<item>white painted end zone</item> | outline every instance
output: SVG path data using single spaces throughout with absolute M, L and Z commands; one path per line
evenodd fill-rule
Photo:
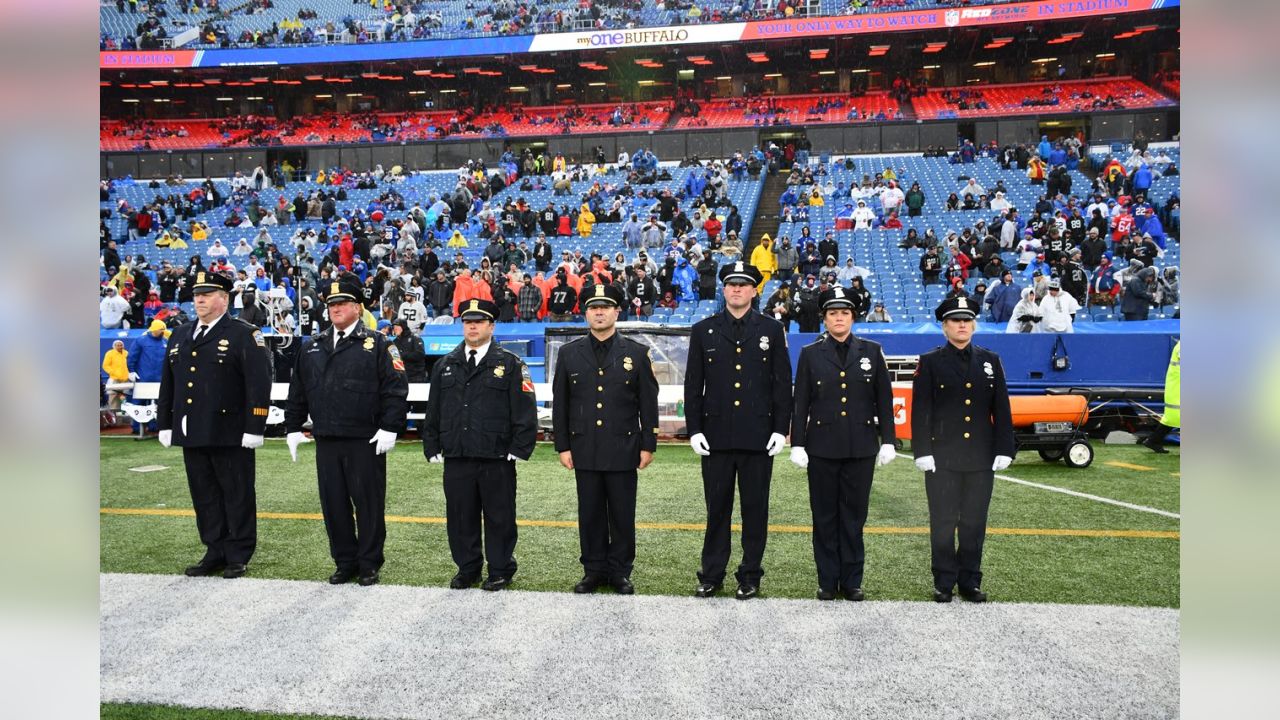
M 893 718 L 1112 718 L 1175 717 L 1179 700 L 1179 615 L 1173 609 L 989 603 L 985 605 L 761 599 L 748 602 L 653 596 L 579 596 L 563 593 L 456 591 L 408 586 L 334 587 L 318 582 L 101 574 L 101 695 L 103 702 L 131 702 L 378 718 L 629 717 L 692 718 L 862 717 Z

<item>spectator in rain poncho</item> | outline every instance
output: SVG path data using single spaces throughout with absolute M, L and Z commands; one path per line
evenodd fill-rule
M 1035 301 L 1035 291 L 1031 288 L 1024 288 L 1021 292 L 1021 299 L 1014 307 L 1006 328 L 1006 333 L 1039 333 L 1039 323 L 1041 319 L 1040 309 Z

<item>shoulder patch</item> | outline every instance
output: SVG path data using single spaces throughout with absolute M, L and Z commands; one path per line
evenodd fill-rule
M 255 343 L 260 347 L 265 347 L 265 338 L 260 330 L 255 329 L 253 332 L 253 338 Z
M 405 372 L 405 366 L 399 352 L 398 348 L 392 343 L 388 343 L 386 346 L 389 355 L 392 361 L 392 365 L 394 369 L 401 372 Z

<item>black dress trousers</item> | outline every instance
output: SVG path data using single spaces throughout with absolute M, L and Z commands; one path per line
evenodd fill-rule
M 708 521 L 704 541 L 698 578 L 701 583 L 723 583 L 731 551 L 731 522 L 733 512 L 736 476 L 741 506 L 743 555 L 734 577 L 741 583 L 758 586 L 763 575 L 762 562 L 767 540 L 768 520 L 768 506 L 773 459 L 764 451 L 721 451 L 702 458 L 702 472 Z
M 452 557 L 462 576 L 479 577 L 486 556 L 488 559 L 488 578 L 513 577 L 518 567 L 514 554 L 518 534 L 516 522 L 516 475 L 515 462 L 501 459 L 450 457 L 444 463 L 443 483 L 448 521 L 447 534 Z M 482 519 L 484 552 L 481 552 Z
M 200 539 L 206 547 L 205 561 L 248 564 L 256 546 L 255 451 L 239 447 L 183 447 L 183 456 Z
M 377 455 L 374 446 L 365 438 L 343 438 L 317 437 L 316 442 L 319 494 L 332 557 L 339 570 L 357 569 L 361 572 L 379 570 L 384 564 L 386 479 L 386 455 Z
M 586 574 L 614 579 L 631 577 L 636 553 L 635 516 L 638 479 L 637 470 L 617 471 L 601 471 L 575 470 L 578 499 L 578 511 L 581 554 L 580 560 Z
M 987 517 L 994 484 L 994 472 L 989 470 L 965 472 L 941 469 L 924 475 L 930 517 L 932 570 L 936 589 L 949 593 L 957 584 L 962 589 L 980 588 L 982 579 L 981 562 L 987 524 Z
M 867 517 L 876 457 L 832 459 L 810 456 L 808 471 L 811 509 L 814 523 L 813 546 L 820 588 L 831 590 L 862 588 L 865 554 L 863 530 Z

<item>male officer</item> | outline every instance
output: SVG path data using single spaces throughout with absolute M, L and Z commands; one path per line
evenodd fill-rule
M 423 449 L 430 463 L 444 463 L 443 483 L 446 502 L 447 533 L 451 554 L 459 570 L 449 583 L 452 589 L 471 588 L 478 580 L 487 555 L 488 575 L 481 589 L 498 592 L 510 584 L 518 566 L 513 553 L 517 540 L 516 513 L 516 461 L 526 461 L 534 450 L 537 432 L 537 414 L 534 387 L 528 368 L 519 357 L 492 342 L 498 307 L 489 300 L 474 299 L 463 302 L 457 309 L 464 328 L 464 341 L 436 364 L 431 375 L 431 391 L 423 429 Z M 481 522 L 483 517 L 484 554 L 481 550 Z
M 866 520 L 875 464 L 884 465 L 896 457 L 892 389 L 885 359 L 880 344 L 854 337 L 851 331 L 859 300 L 852 291 L 836 285 L 819 295 L 827 334 L 801 350 L 796 374 L 791 460 L 808 471 L 810 501 L 813 518 L 813 546 L 819 581 L 818 600 L 833 600 L 839 591 L 850 601 L 864 600 L 862 584 L 865 555 L 863 531 Z
M 576 472 L 581 559 L 586 574 L 573 589 L 577 593 L 591 593 L 607 582 L 620 594 L 635 593 L 630 577 L 635 557 L 635 518 L 637 471 L 650 465 L 656 446 L 658 427 L 657 384 L 646 345 L 617 334 L 615 326 L 624 296 L 615 285 L 596 284 L 581 301 L 590 333 L 564 345 L 557 356 L 553 382 L 553 425 L 556 450 L 563 466 Z
M 1007 386 L 999 355 L 971 343 L 978 306 L 972 299 L 957 297 L 945 300 L 935 311 L 948 343 L 921 355 L 913 383 L 912 418 L 912 444 L 916 467 L 924 472 L 930 519 L 935 602 L 950 603 L 957 583 L 962 597 L 972 602 L 984 602 L 988 597 L 981 589 L 981 556 L 995 472 L 1008 468 L 1016 452 Z
M 162 371 L 157 413 L 158 439 L 164 447 L 181 446 L 200 537 L 207 550 L 202 560 L 184 570 L 187 576 L 208 576 L 222 569 L 223 578 L 243 577 L 256 545 L 255 449 L 263 444 L 271 386 L 270 358 L 260 330 L 226 315 L 233 282 L 220 274 L 202 271 L 195 273 L 192 289 L 197 321 L 175 329 L 170 338 Z
M 305 441 L 301 428 L 310 414 L 313 434 L 317 442 L 316 457 L 320 501 L 335 569 L 328 582 L 341 585 L 356 577 L 362 587 L 376 584 L 384 561 L 386 480 L 386 453 L 392 450 L 406 423 L 408 385 L 403 361 L 394 343 L 383 335 L 369 330 L 362 322 L 362 285 L 356 275 L 345 273 L 321 287 L 332 326 L 304 343 L 296 357 L 285 411 L 286 439 L 292 458 L 296 463 L 298 446 Z
M 685 407 L 691 446 L 702 459 L 702 472 L 708 520 L 695 595 L 703 598 L 715 595 L 722 585 L 731 550 L 730 528 L 734 503 L 735 477 L 741 498 L 743 558 L 735 574 L 738 584 L 736 598 L 745 600 L 757 596 L 763 571 L 761 564 L 767 540 L 769 490 L 774 456 L 784 448 L 791 415 L 791 364 L 783 325 L 753 308 L 762 273 L 751 264 L 740 261 L 723 266 L 718 274 L 724 286 L 725 310 L 692 326 L 684 387 Z

